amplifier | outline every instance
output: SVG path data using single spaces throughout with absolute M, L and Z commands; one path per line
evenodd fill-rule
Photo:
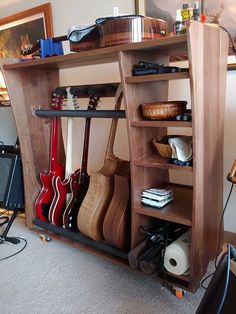
M 24 193 L 23 182 L 22 167 L 21 158 L 18 154 L 6 153 L 2 152 L 0 155 L 0 207 L 8 209 L 17 210 L 24 208 Z

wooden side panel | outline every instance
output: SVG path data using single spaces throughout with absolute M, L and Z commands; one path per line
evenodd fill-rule
M 39 118 L 33 115 L 33 108 L 39 108 L 49 109 L 51 104 L 52 94 L 53 89 L 59 86 L 59 76 L 57 70 L 31 69 L 21 69 L 12 71 L 4 70 L 2 66 L 3 75 L 5 79 L 10 99 L 17 128 L 21 150 L 23 169 L 24 182 L 25 200 L 26 222 L 27 226 L 31 227 L 34 216 L 33 208 L 34 202 L 41 188 L 39 181 L 39 173 L 43 171 L 47 172 L 49 168 L 50 134 L 51 126 L 51 118 Z M 62 137 L 59 135 L 60 159 L 64 160 L 64 149 L 62 143 Z M 1 64 L 12 62 L 15 60 L 9 61 L 3 60 Z
M 189 48 L 190 76 L 192 102 L 193 122 L 193 152 L 194 162 L 193 166 L 194 172 L 193 204 L 192 240 L 191 273 L 196 284 L 205 272 L 209 261 L 215 257 L 219 231 L 219 224 L 223 206 L 223 130 L 225 97 L 228 49 L 228 35 L 222 30 L 199 23 L 193 22 L 189 29 L 188 44 Z

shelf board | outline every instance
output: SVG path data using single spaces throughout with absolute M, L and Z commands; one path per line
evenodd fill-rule
M 169 278 L 173 278 L 172 277 L 183 281 L 188 282 L 190 281 L 190 276 L 188 275 L 178 275 L 171 273 L 167 271 L 165 272 L 165 276 L 168 276 Z
M 134 160 L 134 164 L 137 166 L 153 168 L 171 169 L 175 170 L 191 172 L 193 171 L 193 167 L 189 166 L 181 166 L 169 163 L 168 162 L 168 158 L 161 157 L 157 152 L 156 155 L 147 156 L 136 160 Z
M 174 200 L 165 206 L 161 209 L 158 209 L 146 206 L 139 205 L 135 210 L 136 213 L 152 217 L 185 225 L 190 226 L 192 225 L 192 196 L 193 194 L 192 187 L 177 185 L 170 185 L 173 190 L 174 196 Z
M 138 121 L 131 121 L 130 125 L 136 127 L 189 127 L 187 128 L 192 127 L 192 121 L 166 121 L 155 121 L 145 120 L 142 120 Z
M 156 52 L 172 56 L 177 54 L 178 55 L 186 55 L 187 51 L 187 35 L 185 34 L 183 35 L 173 36 L 133 43 L 129 43 L 110 47 L 101 48 L 78 52 L 74 53 L 74 52 L 61 56 L 55 56 L 43 59 L 39 59 L 30 61 L 13 63 L 4 65 L 4 69 L 8 70 L 12 70 L 30 68 L 61 69 L 70 68 L 72 67 L 90 65 L 117 62 L 119 59 L 119 52 L 124 51 L 146 51 L 155 53 Z
M 34 114 L 39 117 L 68 117 L 87 118 L 125 118 L 126 116 L 125 114 L 125 110 L 46 110 L 38 109 L 34 111 Z
M 181 72 L 177 73 L 173 73 L 157 74 L 138 76 L 134 76 L 126 77 L 125 82 L 128 83 L 139 83 L 157 81 L 175 80 L 180 79 L 185 79 L 189 78 L 189 72 Z

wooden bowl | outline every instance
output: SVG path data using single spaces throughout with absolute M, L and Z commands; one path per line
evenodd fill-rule
M 172 150 L 169 144 L 168 143 L 168 138 L 170 138 L 170 136 L 165 136 L 163 137 L 157 137 L 153 138 L 153 141 L 152 141 L 155 147 L 160 155 L 161 156 L 165 158 L 171 158 L 172 156 Z
M 141 104 L 142 112 L 143 116 L 147 119 L 154 120 L 170 120 L 174 118 L 179 114 L 183 114 L 187 111 L 186 110 L 187 101 L 167 101 L 165 102 L 157 102 L 147 103 Z

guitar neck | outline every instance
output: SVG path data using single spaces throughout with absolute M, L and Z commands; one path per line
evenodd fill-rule
M 80 174 L 81 176 L 84 175 L 82 174 L 87 172 L 88 153 L 89 147 L 89 142 L 90 130 L 91 118 L 86 118 L 85 127 L 84 141 L 83 148 L 82 162 L 81 166 L 81 170 Z
M 57 155 L 58 137 L 58 133 L 59 121 L 57 117 L 53 117 L 52 119 L 51 136 L 51 141 L 50 158 L 50 168 L 53 172 L 55 170 L 57 163 Z
M 68 178 L 69 174 L 72 172 L 73 168 L 73 118 L 71 117 L 70 116 L 67 120 L 67 133 L 66 158 L 66 164 L 65 173 L 65 177 Z
M 113 118 L 109 135 L 107 147 L 105 157 L 105 159 L 116 159 L 116 158 L 113 151 L 115 138 L 118 122 L 118 118 Z M 120 84 L 117 89 L 116 95 L 115 98 L 115 106 L 114 110 L 120 110 L 121 106 L 122 98 L 122 89 Z

